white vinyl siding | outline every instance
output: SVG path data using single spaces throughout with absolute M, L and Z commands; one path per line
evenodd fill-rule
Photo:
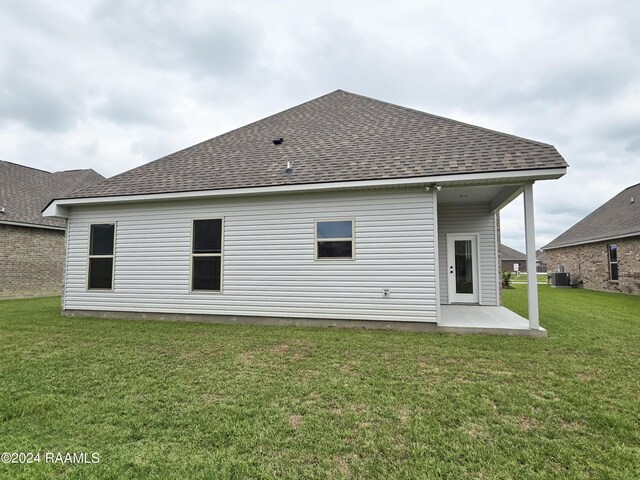
M 391 321 L 436 321 L 436 298 L 432 195 L 421 189 L 399 189 L 256 196 L 252 197 L 73 207 L 69 223 L 65 302 L 65 309 L 89 310 L 347 319 Z M 224 290 L 222 294 L 189 293 L 189 273 L 191 218 L 224 218 Z M 115 256 L 114 291 L 107 294 L 85 290 L 88 224 L 101 222 L 103 218 L 119 222 Z M 315 219 L 326 218 L 332 215 L 354 219 L 357 260 L 348 262 L 315 262 Z M 383 298 L 383 289 L 390 289 L 390 298 Z
M 446 234 L 478 234 L 479 265 L 480 275 L 480 304 L 490 306 L 498 306 L 499 298 L 497 287 L 497 271 L 495 221 L 494 216 L 489 210 L 489 206 L 481 204 L 461 205 L 439 204 L 438 209 L 438 229 L 440 260 L 439 268 L 440 280 L 440 300 L 442 304 L 448 304 L 448 284 L 447 245 Z

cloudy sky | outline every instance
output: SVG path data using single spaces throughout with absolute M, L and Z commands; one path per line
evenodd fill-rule
M 360 2 L 246 1 L 241 2 L 129 0 L 61 2 L 8 0 L 0 11 L 0 159 L 53 171 L 90 167 L 108 177 L 338 88 L 555 145 L 570 164 L 569 174 L 559 181 L 541 182 L 535 185 L 538 247 L 546 243 L 612 196 L 640 179 L 640 2 L 575 0 L 552 1 Z M 503 243 L 524 250 L 522 203 L 519 199 L 502 211 Z

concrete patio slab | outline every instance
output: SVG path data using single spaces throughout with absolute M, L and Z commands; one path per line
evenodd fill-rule
M 454 333 L 484 333 L 500 335 L 512 335 L 536 337 L 547 337 L 547 330 L 541 327 L 537 330 L 530 329 L 528 320 L 504 307 L 481 306 L 475 305 L 441 305 L 442 318 L 438 325 L 438 331 Z

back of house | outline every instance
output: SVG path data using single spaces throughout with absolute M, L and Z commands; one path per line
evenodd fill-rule
M 524 191 L 529 205 L 532 200 L 532 182 L 564 176 L 567 164 L 553 146 L 478 127 L 339 90 L 134 169 L 78 193 L 57 199 L 45 211 L 45 215 L 68 219 L 68 251 L 63 308 L 67 314 L 119 315 L 265 323 L 274 322 L 385 326 L 437 324 L 445 317 L 441 309 L 450 305 L 500 306 L 498 253 L 499 237 L 497 216 L 500 209 Z

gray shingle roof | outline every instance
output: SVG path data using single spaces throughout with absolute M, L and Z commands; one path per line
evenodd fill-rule
M 503 244 L 500 245 L 501 260 L 526 260 L 526 255 Z
M 91 169 L 63 171 L 52 173 L 37 169 L 0 160 L 0 208 L 4 207 L 4 213 L 0 213 L 0 223 L 8 222 L 29 224 L 39 226 L 64 227 L 64 220 L 53 218 L 42 217 L 41 211 L 52 199 L 71 195 L 75 191 L 104 180 L 103 176 Z
M 339 90 L 115 176 L 102 183 L 76 193 L 73 197 L 94 197 L 194 191 L 362 180 L 404 178 L 449 174 L 555 168 L 568 166 L 553 146 L 474 126 Z M 294 172 L 289 175 L 283 174 L 288 160 Z M 284 137 L 282 144 L 274 145 L 272 139 Z
M 640 183 L 624 190 L 591 213 L 586 217 L 563 233 L 543 248 L 545 250 L 576 244 L 588 243 L 628 236 L 640 235 Z

